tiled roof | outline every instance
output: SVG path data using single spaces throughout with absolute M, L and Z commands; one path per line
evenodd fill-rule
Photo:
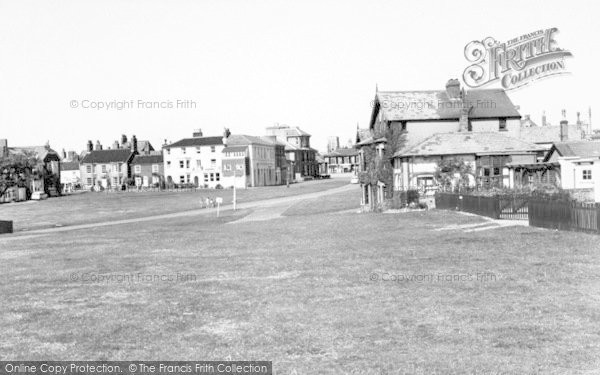
M 62 171 L 79 170 L 79 162 L 61 162 L 60 165 L 60 170 Z
M 136 155 L 132 161 L 132 164 L 158 164 L 163 163 L 163 155 L 161 154 L 155 154 L 151 155 Z
M 441 133 L 435 134 L 416 144 L 398 152 L 394 156 L 456 155 L 467 154 L 485 154 L 494 153 L 505 154 L 529 152 L 534 152 L 539 150 L 539 146 L 497 133 L 489 132 L 455 132 L 453 133 Z
M 600 141 L 580 141 L 576 142 L 574 141 L 572 142 L 559 142 L 554 144 L 554 147 L 559 154 L 559 155 L 564 157 L 573 156 L 581 157 L 585 158 L 590 157 L 600 157 Z
M 310 134 L 302 130 L 298 127 L 282 126 L 277 126 L 273 127 L 268 127 L 267 130 L 273 132 L 273 134 L 276 134 L 281 135 L 286 137 L 309 136 L 310 136 Z
M 525 141 L 533 143 L 549 143 L 560 142 L 560 126 L 533 126 L 531 127 L 525 127 L 521 128 L 519 138 Z M 568 139 L 577 140 L 582 140 L 584 137 L 583 131 L 576 125 L 568 125 Z
M 391 121 L 412 120 L 423 120 L 458 119 L 461 113 L 462 105 L 459 100 L 450 100 L 445 90 L 435 90 L 433 91 L 401 91 L 377 92 L 375 100 L 379 104 L 385 120 Z M 499 89 L 466 90 L 464 102 L 467 106 L 472 107 L 469 118 L 497 118 L 501 117 L 512 118 L 520 118 L 520 114 L 504 91 Z
M 51 148 L 44 146 L 25 146 L 21 147 L 8 147 L 9 152 L 15 154 L 33 153 L 38 158 L 43 161 L 49 154 L 55 158 L 53 159 L 59 158 L 58 153 Z
M 180 147 L 204 146 L 217 145 L 223 145 L 222 136 L 213 136 L 211 137 L 201 137 L 185 138 L 178 141 L 169 145 L 164 146 L 165 148 Z
M 324 155 L 326 157 L 334 157 L 338 156 L 342 157 L 349 156 L 354 156 L 358 155 L 358 150 L 357 150 L 353 148 L 340 148 L 342 149 L 333 150 L 333 151 L 329 153 Z
M 267 139 L 264 139 L 260 137 L 245 135 L 239 135 L 230 135 L 227 141 L 227 145 L 248 145 L 252 144 L 273 146 L 274 142 Z
M 90 163 L 102 163 L 123 162 L 127 162 L 132 155 L 131 151 L 127 149 L 115 149 L 113 150 L 96 150 L 92 151 L 85 156 L 81 162 L 81 164 Z
M 222 152 L 224 153 L 231 152 L 244 152 L 247 150 L 247 146 L 229 146 L 225 148 L 224 148 Z

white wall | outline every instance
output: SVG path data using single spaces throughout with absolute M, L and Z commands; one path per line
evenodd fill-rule
M 167 149 L 163 149 L 163 154 L 165 177 L 168 180 L 169 175 L 175 184 L 180 184 L 180 176 L 184 176 L 185 183 L 188 183 L 188 174 L 190 183 L 193 183 L 196 176 L 200 185 L 208 184 L 211 188 L 219 184 L 223 185 L 221 178 L 222 161 L 224 145 L 214 145 L 215 151 L 211 152 L 211 146 L 199 146 L 200 153 L 197 152 L 196 146 L 184 147 L 171 147 L 168 153 Z M 207 174 L 214 174 L 219 173 L 219 180 L 205 182 L 204 177 L 205 172 Z M 215 159 L 215 163 L 214 167 L 211 166 L 211 159 Z M 180 161 L 183 161 L 183 167 L 180 166 Z M 189 161 L 189 168 L 187 162 L 187 161 Z M 197 164 L 200 160 L 200 165 Z

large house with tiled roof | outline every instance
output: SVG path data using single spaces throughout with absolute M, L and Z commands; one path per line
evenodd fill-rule
M 434 179 L 435 167 L 442 158 L 468 157 L 474 164 L 476 173 L 473 183 L 503 183 L 507 180 L 505 164 L 515 158 L 536 156 L 538 147 L 529 143 L 517 141 L 521 128 L 521 115 L 503 89 L 482 89 L 466 91 L 460 87 L 459 80 L 448 80 L 445 90 L 411 91 L 376 91 L 369 122 L 369 134 L 357 132 L 359 156 L 359 170 L 367 172 L 373 167 L 366 161 L 365 148 L 374 148 L 376 152 L 374 157 L 382 159 L 390 142 L 385 135 L 392 133 L 402 139 L 393 152 L 393 176 L 391 185 L 382 181 L 362 183 L 363 193 L 362 204 L 372 208 L 391 196 L 394 190 L 421 189 L 436 183 Z M 465 145 L 471 145 L 472 149 L 464 149 Z M 489 141 L 488 148 L 482 144 Z
M 511 178 L 507 164 L 511 162 L 516 163 L 535 163 L 538 152 L 538 147 L 530 143 L 495 132 L 455 132 L 451 133 L 437 133 L 414 145 L 397 152 L 394 156 L 394 183 L 398 190 L 407 190 L 413 188 L 423 189 L 435 185 L 434 176 L 439 162 L 445 158 L 459 159 L 465 162 L 473 173 L 469 180 L 471 186 L 492 187 L 509 186 Z

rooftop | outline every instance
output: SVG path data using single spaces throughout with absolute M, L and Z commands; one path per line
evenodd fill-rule
M 449 98 L 446 90 L 433 90 L 429 91 L 380 91 L 376 93 L 375 104 L 372 115 L 371 128 L 375 119 L 374 115 L 378 105 L 386 121 L 416 120 L 444 120 L 459 119 L 463 105 L 461 100 Z M 520 114 L 503 89 L 482 89 L 480 90 L 470 90 L 465 92 L 464 102 L 466 106 L 472 108 L 469 117 L 478 119 L 493 118 L 520 118 Z
M 164 146 L 164 148 L 183 147 L 203 146 L 218 145 L 222 145 L 223 141 L 222 136 L 213 136 L 209 137 L 199 137 L 185 138 L 171 144 Z
M 451 133 L 439 133 L 431 136 L 413 146 L 410 146 L 396 153 L 394 156 L 428 156 L 451 155 L 478 154 L 490 154 L 495 153 L 510 154 L 514 154 L 536 152 L 540 150 L 539 146 L 514 138 L 497 133 L 489 132 L 455 132 Z
M 129 149 L 115 149 L 113 150 L 95 150 L 90 152 L 85 156 L 81 162 L 81 164 L 90 163 L 98 163 L 127 162 L 133 154 Z

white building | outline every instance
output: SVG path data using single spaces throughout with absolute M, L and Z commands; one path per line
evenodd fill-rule
M 167 185 L 175 184 L 180 185 L 185 184 L 189 184 L 214 188 L 218 185 L 224 186 L 222 180 L 222 161 L 224 145 L 222 136 L 203 137 L 201 131 L 197 131 L 192 138 L 185 138 L 163 147 L 164 171 Z

